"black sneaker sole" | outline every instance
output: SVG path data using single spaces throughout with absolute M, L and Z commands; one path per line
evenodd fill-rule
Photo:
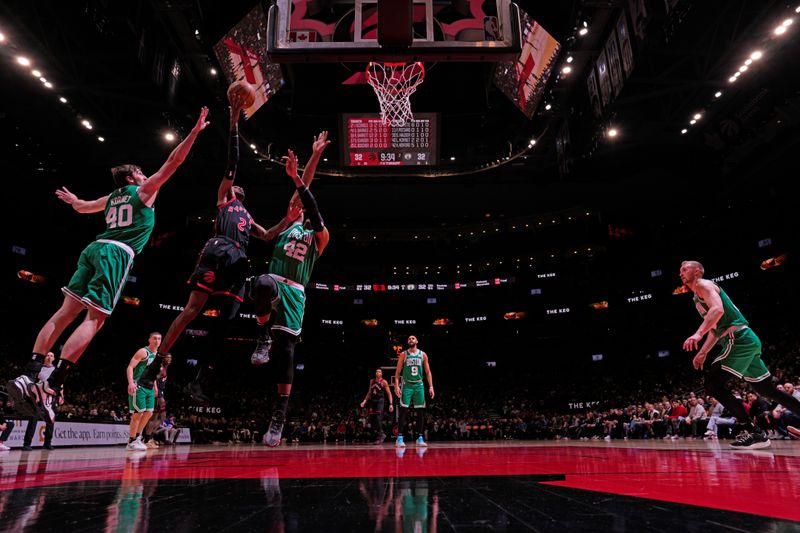
M 20 403 L 23 399 L 23 394 L 20 390 L 16 381 L 17 380 L 9 380 L 6 384 L 6 390 L 9 396 L 14 400 L 15 404 Z
M 735 449 L 750 450 L 767 448 L 771 446 L 771 442 L 767 439 L 766 441 L 756 442 L 746 446 L 736 446 L 733 444 L 729 445 Z

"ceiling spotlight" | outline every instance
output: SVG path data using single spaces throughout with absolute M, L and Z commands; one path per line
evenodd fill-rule
M 62 103 L 66 104 L 68 101 L 65 97 L 61 96 L 63 97 L 59 97 L 59 101 Z
M 734 73 L 733 77 L 736 78 L 740 77 L 741 73 L 739 72 L 735 72 L 737 73 Z
M 734 76 L 731 77 L 727 80 L 731 83 L 735 82 L 737 78 Z
M 800 6 L 799 6 L 795 9 L 795 13 L 800 13 Z
M 531 139 L 529 143 L 530 148 L 531 147 L 535 145 L 537 141 L 535 140 L 537 139 Z
M 548 103 L 548 104 L 545 105 L 545 110 L 549 111 L 550 110 L 552 109 L 552 105 Z
M 200 34 L 199 30 L 197 29 L 195 29 L 194 34 L 195 36 L 199 36 Z
M 5 42 L 5 38 L 4 34 L 0 33 L 0 43 L 1 43 Z
M 574 59 L 573 56 L 568 56 L 566 60 L 567 63 L 572 63 Z
M 250 146 L 251 149 L 256 149 L 256 145 L 252 144 Z
M 579 33 L 580 36 L 586 36 L 584 35 L 588 34 L 588 28 L 584 27 L 585 28 L 581 28 L 578 33 Z
M 166 132 L 164 135 L 164 139 L 169 142 L 171 142 L 175 140 L 175 135 L 171 132 Z
M 39 77 L 39 79 L 42 83 L 46 83 L 47 81 L 47 79 L 43 77 Z
M 751 59 L 755 61 L 759 60 L 763 55 L 763 53 L 762 52 L 757 50 L 752 53 L 751 52 L 750 59 Z
M 614 138 L 617 137 L 619 132 L 618 131 L 616 128 L 612 128 L 608 130 L 607 134 L 610 138 Z
M 212 76 L 216 76 L 217 75 L 217 71 L 216 69 L 212 67 L 209 71 Z
M 323 158 L 323 161 L 326 162 L 328 161 L 328 158 Z
M 743 65 L 739 68 L 739 72 L 742 73 L 748 70 L 749 67 L 747 65 Z
M 18 56 L 16 59 L 18 64 L 19 64 L 26 67 L 31 65 L 31 61 L 27 58 L 22 56 Z
M 52 83 L 48 82 L 44 82 L 44 86 L 49 89 L 51 89 L 53 87 Z
M 722 92 L 721 91 L 717 91 L 714 95 L 715 98 L 718 98 L 722 96 Z
M 777 35 L 781 35 L 785 33 L 787 29 L 787 27 L 783 25 L 779 26 L 774 29 L 774 34 Z
M 696 113 L 693 117 L 693 119 L 698 120 L 700 120 L 702 116 L 702 114 L 700 113 Z
M 681 130 L 681 134 L 686 134 L 688 131 L 689 130 L 685 128 Z
M 562 72 L 563 74 L 567 74 L 571 73 L 572 69 L 570 66 L 565 66 L 564 68 L 563 66 Z
M 450 161 L 455 161 L 456 158 L 453 156 L 451 156 L 450 159 Z
M 34 70 L 31 71 L 31 73 L 34 77 L 41 78 L 42 74 L 40 71 L 34 69 Z
M 786 27 L 790 26 L 793 22 L 793 19 L 791 18 L 787 18 L 782 22 L 782 26 Z
M 84 119 L 84 120 L 81 121 L 81 124 L 86 128 L 90 130 L 93 128 L 93 127 L 89 120 Z
M 99 142 L 105 142 L 105 138 L 101 136 L 98 136 L 97 138 Z
M 752 64 L 753 60 L 748 58 L 744 63 L 744 65 L 748 66 Z
M 690 122 L 691 126 L 692 125 L 696 124 L 697 120 L 696 119 L 692 119 Z

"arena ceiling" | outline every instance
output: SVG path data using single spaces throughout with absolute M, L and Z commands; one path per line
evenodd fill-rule
M 491 83 L 491 64 L 436 64 L 413 100 L 416 109 L 442 112 L 441 169 L 456 176 L 400 175 L 394 172 L 360 174 L 337 165 L 339 112 L 377 110 L 370 88 L 342 86 L 346 65 L 284 65 L 285 87 L 242 128 L 248 140 L 262 148 L 261 156 L 245 152 L 241 173 L 253 211 L 269 219 L 282 208 L 290 186 L 279 167 L 262 159 L 265 151 L 278 158 L 290 146 L 307 155 L 313 132 L 330 129 L 334 142 L 317 186 L 326 217 L 347 230 L 447 227 L 576 211 L 676 209 L 675 194 L 703 175 L 703 187 L 750 181 L 773 168 L 781 169 L 797 142 L 799 70 L 784 68 L 799 46 L 795 27 L 782 39 L 773 38 L 772 27 L 795 8 L 779 1 L 666 1 L 645 2 L 650 17 L 646 34 L 635 50 L 635 68 L 616 99 L 596 118 L 590 110 L 586 78 L 616 20 L 630 2 L 567 1 L 518 3 L 563 44 L 558 69 L 571 54 L 573 73 L 548 82 L 545 99 L 552 109 L 541 107 L 530 121 Z M 22 171 L 28 167 L 44 174 L 43 189 L 67 183 L 83 195 L 102 194 L 107 188 L 107 167 L 130 160 L 154 170 L 171 148 L 163 139 L 165 129 L 186 133 L 200 104 L 212 106 L 213 129 L 199 141 L 183 184 L 165 191 L 163 203 L 180 207 L 187 218 L 209 215 L 216 182 L 225 165 L 225 82 L 208 70 L 216 66 L 212 45 L 256 3 L 168 0 L 121 2 L 87 0 L 79 2 L 8 1 L 0 7 L 5 57 L 1 111 L 3 158 Z M 25 51 L 56 85 L 49 91 L 14 61 L 12 46 Z M 727 79 L 756 47 L 768 49 L 770 54 L 733 85 Z M 569 172 L 560 171 L 555 136 L 566 123 L 571 135 Z M 533 136 L 539 140 L 533 150 L 521 151 Z M 604 135 L 612 126 L 621 132 L 614 140 Z M 90 118 L 94 129 L 88 133 L 79 121 Z M 584 38 L 576 33 L 585 21 L 590 31 Z M 704 115 L 695 126 L 688 125 L 695 112 Z

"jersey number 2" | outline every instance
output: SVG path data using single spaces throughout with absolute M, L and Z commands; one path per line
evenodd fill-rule
M 118 206 L 114 206 L 109 209 L 106 215 L 106 220 L 108 228 L 110 229 L 126 227 L 131 225 L 133 221 L 133 207 L 129 204 L 123 204 Z
M 303 243 L 295 241 L 291 241 L 285 244 L 283 248 L 286 252 L 287 257 L 293 258 L 300 262 L 304 262 L 305 256 L 308 250 L 307 245 Z

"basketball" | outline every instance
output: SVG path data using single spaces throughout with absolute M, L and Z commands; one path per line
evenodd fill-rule
M 241 103 L 243 107 L 248 108 L 254 104 L 256 96 L 255 88 L 249 83 L 245 81 L 236 81 L 229 86 L 227 93 L 229 102 L 230 102 L 232 106 L 237 99 Z

